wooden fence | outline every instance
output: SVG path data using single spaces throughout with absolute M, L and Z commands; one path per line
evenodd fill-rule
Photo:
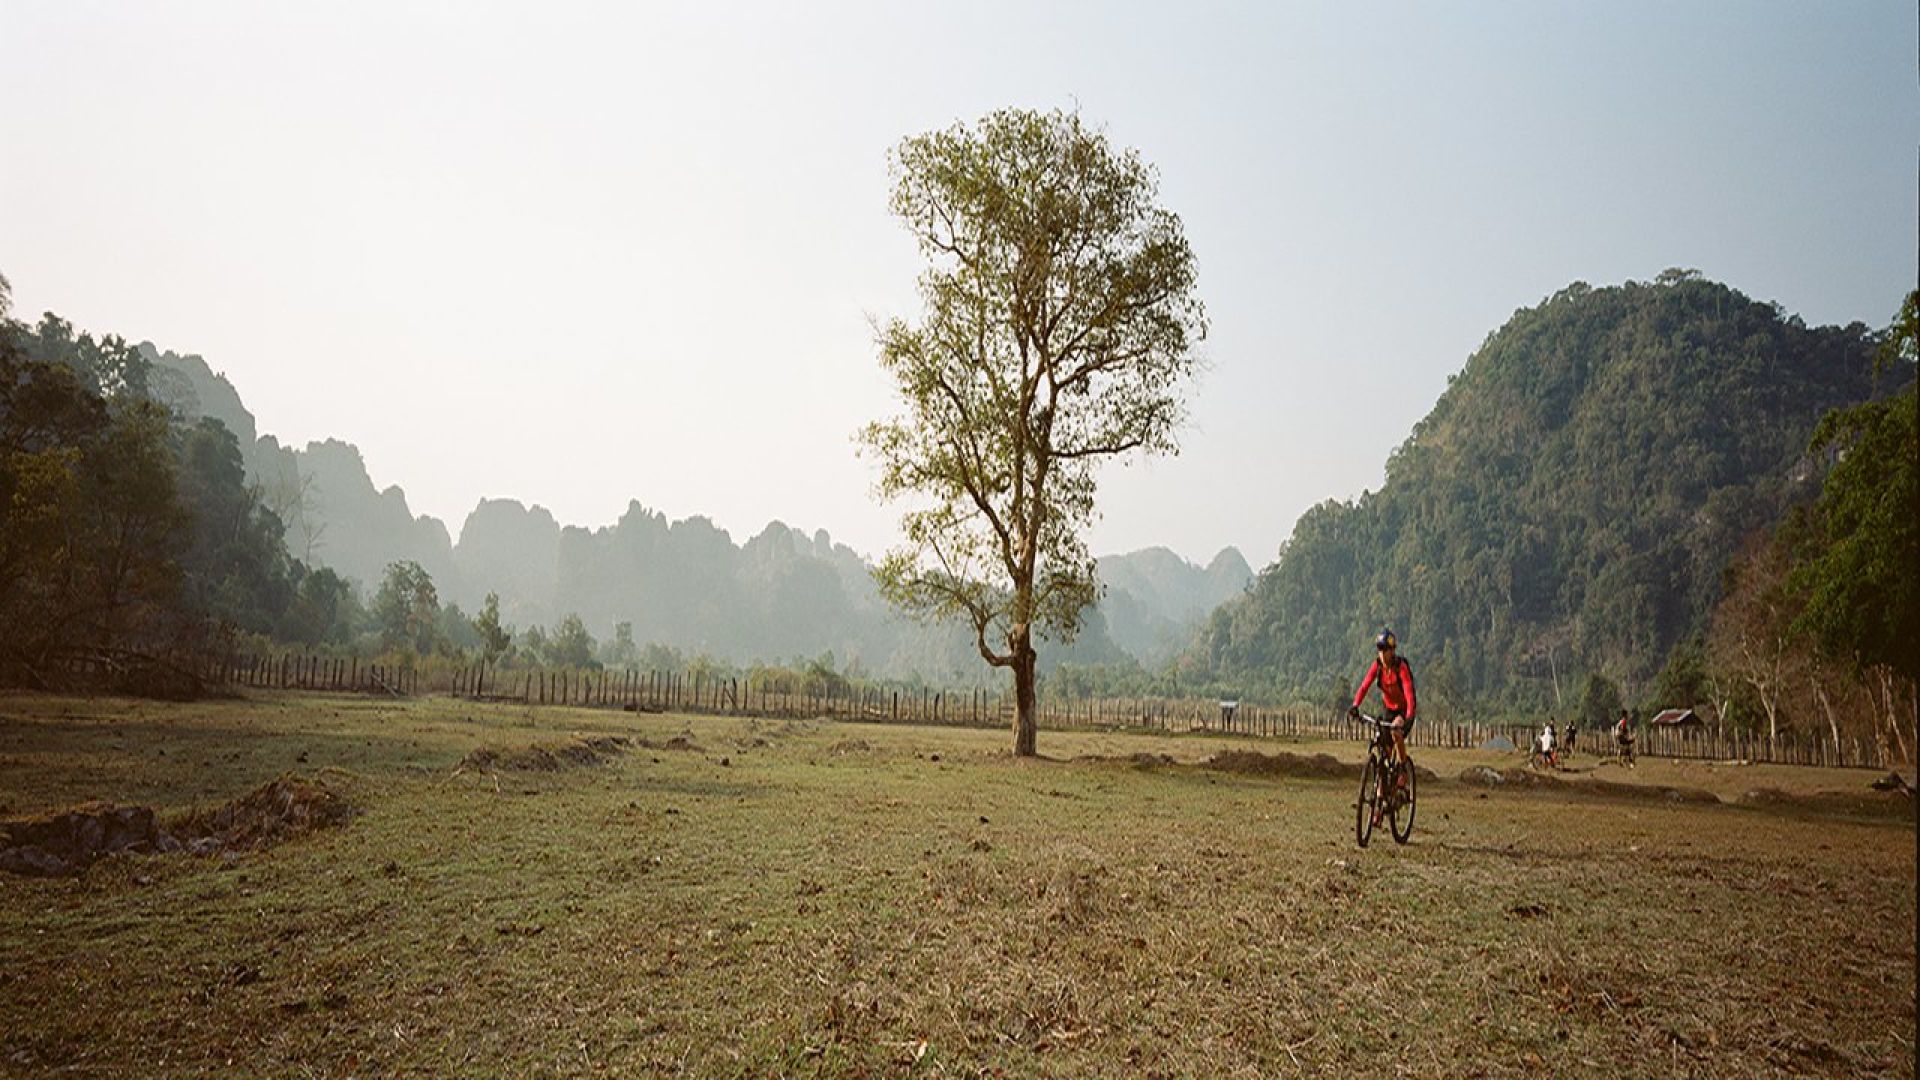
M 418 669 L 340 657 L 290 653 L 277 656 L 233 656 L 197 665 L 209 681 L 248 687 L 390 694 L 446 693 L 470 699 L 636 711 L 813 718 L 982 727 L 1011 727 L 1014 715 L 1012 695 L 977 689 L 943 690 L 754 674 L 745 677 L 694 672 L 588 669 L 502 668 L 492 665 L 436 666 L 427 677 Z M 1037 723 L 1046 730 L 1130 729 L 1169 732 L 1211 732 L 1277 739 L 1358 741 L 1370 734 L 1341 711 L 1268 707 L 1244 702 L 1232 708 L 1212 699 L 1139 698 L 1039 701 Z M 1636 748 L 1642 757 L 1741 761 L 1833 767 L 1887 768 L 1896 764 L 1884 747 L 1855 737 L 1784 736 L 1770 741 L 1762 733 L 1701 728 L 1649 728 L 1638 728 Z M 1416 724 L 1409 744 L 1418 748 L 1475 749 L 1502 737 L 1523 753 L 1540 730 L 1538 725 L 1439 723 L 1427 717 Z M 1613 752 L 1610 732 L 1583 730 L 1576 752 L 1599 755 Z
M 261 688 L 380 693 L 397 696 L 420 692 L 420 673 L 414 668 L 361 661 L 358 657 L 336 657 L 289 653 L 280 656 L 234 655 L 200 664 L 202 677 L 219 684 Z

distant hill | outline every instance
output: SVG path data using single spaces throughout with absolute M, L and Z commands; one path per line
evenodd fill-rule
M 171 374 L 168 402 L 185 415 L 215 417 L 237 434 L 250 478 L 285 522 L 290 552 L 312 564 L 328 565 L 369 592 L 393 560 L 415 560 L 433 576 L 442 599 L 474 613 L 488 592 L 500 594 L 503 620 L 519 626 L 550 626 L 566 613 L 579 614 L 596 637 L 609 638 L 616 623 L 630 622 L 634 639 L 742 663 L 834 654 L 837 664 L 857 663 L 871 673 L 951 684 L 991 680 L 965 635 L 953 628 L 922 627 L 900 618 L 879 595 L 865 559 L 821 530 L 810 534 L 775 521 L 742 544 L 702 516 L 674 522 L 634 501 L 617 523 L 597 529 L 562 524 L 545 508 L 511 499 L 483 499 L 463 522 L 457 544 L 439 519 L 412 513 L 400 486 L 376 489 L 356 446 L 332 439 L 292 449 L 261 433 L 234 386 L 199 358 L 141 346 L 148 358 Z M 1244 587 L 1252 572 L 1231 547 L 1202 570 L 1163 548 L 1103 558 L 1099 566 L 1109 593 L 1072 645 L 1043 647 L 1042 666 L 1160 664 L 1173 655 L 1204 613 Z
M 1825 411 L 1870 397 L 1873 336 L 1864 325 L 1815 328 L 1721 284 L 1671 270 L 1654 283 L 1594 289 L 1578 283 L 1515 316 L 1485 342 L 1390 460 L 1383 490 L 1311 508 L 1246 596 L 1213 612 L 1186 665 L 1218 680 L 1329 697 L 1356 678 L 1378 626 L 1393 625 L 1423 678 L 1423 695 L 1549 705 L 1572 698 L 1584 673 L 1599 672 L 1630 690 L 1653 677 L 1676 645 L 1701 633 L 1720 590 L 1721 573 L 1742 539 L 1816 491 L 1823 463 L 1805 458 L 1809 434 Z
M 1158 667 L 1174 657 L 1189 644 L 1207 614 L 1243 592 L 1254 576 L 1250 567 L 1236 547 L 1225 548 L 1203 569 L 1162 546 L 1098 559 L 1098 577 L 1106 590 L 1099 604 L 1114 643 L 1149 667 Z

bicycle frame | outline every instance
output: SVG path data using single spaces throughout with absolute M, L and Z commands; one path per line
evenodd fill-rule
M 1363 766 L 1362 789 L 1356 803 L 1356 838 L 1361 847 L 1367 846 L 1374 826 L 1383 815 L 1390 819 L 1390 831 L 1397 843 L 1405 844 L 1411 833 L 1415 802 L 1411 759 L 1402 765 L 1394 748 L 1393 722 L 1361 714 L 1360 719 L 1374 726 L 1366 762 Z M 1404 830 L 1400 822 L 1403 810 L 1406 816 Z

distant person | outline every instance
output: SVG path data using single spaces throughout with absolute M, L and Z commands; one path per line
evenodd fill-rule
M 1571 722 L 1566 726 L 1564 735 L 1565 751 L 1569 756 L 1574 752 L 1577 733 L 1577 725 Z
M 1545 723 L 1537 741 L 1539 753 L 1544 762 L 1551 767 L 1559 767 L 1555 751 L 1556 737 L 1556 726 L 1551 716 Z
M 1399 786 L 1404 787 L 1406 780 L 1406 767 L 1410 765 L 1405 739 L 1415 723 L 1416 707 L 1414 679 L 1408 662 L 1397 655 L 1397 639 L 1391 628 L 1384 628 L 1375 639 L 1376 658 L 1368 670 L 1350 706 L 1349 715 L 1358 717 L 1360 706 L 1373 686 L 1378 682 L 1386 719 L 1392 721 L 1392 736 L 1396 760 L 1402 767 Z
M 1614 730 L 1617 753 L 1625 762 L 1632 763 L 1634 749 L 1634 738 L 1630 716 L 1627 710 L 1621 709 Z

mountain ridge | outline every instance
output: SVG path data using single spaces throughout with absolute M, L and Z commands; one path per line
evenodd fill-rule
M 310 564 L 326 564 L 370 593 L 391 561 L 416 561 L 433 577 L 442 599 L 474 612 L 488 593 L 499 594 L 503 620 L 523 626 L 544 626 L 575 613 L 599 636 L 629 622 L 635 640 L 712 653 L 737 662 L 833 652 L 840 660 L 895 674 L 971 682 L 980 668 L 963 634 L 910 624 L 883 604 L 865 558 L 819 529 L 810 534 L 775 519 L 741 542 L 702 514 L 674 521 L 633 499 L 618 520 L 600 527 L 563 523 L 541 504 L 509 497 L 480 498 L 455 535 L 438 517 L 412 513 L 402 486 L 375 487 L 358 447 L 333 437 L 292 448 L 261 432 L 236 387 L 198 355 L 166 352 L 143 342 L 142 355 L 179 378 L 168 402 L 182 414 L 217 418 L 236 434 L 248 474 L 286 524 L 288 547 Z M 1162 547 L 1100 558 L 1107 589 L 1076 642 L 1047 649 L 1050 664 L 1161 664 L 1175 654 L 1206 612 L 1250 581 L 1252 572 L 1238 550 L 1229 546 L 1202 568 Z

